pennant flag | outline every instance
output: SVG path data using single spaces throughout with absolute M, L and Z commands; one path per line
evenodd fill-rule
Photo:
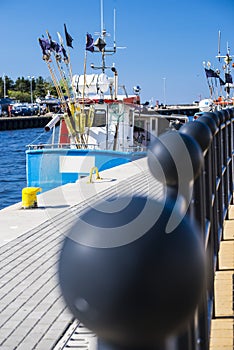
M 233 82 L 232 77 L 230 73 L 225 73 L 225 82 L 229 84 L 229 83 L 232 84 Z
M 65 32 L 66 42 L 67 46 L 73 48 L 72 43 L 73 39 L 69 33 L 67 31 L 66 24 L 64 24 L 64 28 Z
M 211 69 L 207 69 L 205 68 L 206 77 L 209 78 L 210 77 L 219 78 L 218 74 L 213 70 Z
M 63 46 L 63 39 L 60 33 L 58 31 L 57 33 L 59 40 L 61 46 Z
M 95 42 L 94 45 L 95 46 L 100 50 L 98 51 L 101 51 L 105 48 L 106 44 L 104 40 L 103 39 L 99 37 Z
M 41 38 L 43 39 L 39 38 L 38 40 L 42 50 L 43 56 L 49 56 L 49 52 L 47 52 L 51 49 L 50 45 L 50 41 L 47 39 Z
M 50 44 L 52 51 L 53 49 L 56 53 L 60 53 L 62 50 L 60 45 L 56 42 L 52 40 L 51 40 Z
M 92 34 L 87 33 L 86 38 L 86 50 L 89 51 L 93 52 L 94 50 L 94 41 L 91 35 Z
M 219 76 L 219 81 L 221 86 L 224 86 L 225 84 L 225 83 Z
M 67 64 L 69 63 L 69 59 L 66 51 L 64 47 L 63 40 L 63 39 L 60 33 L 58 31 L 57 34 L 59 39 L 62 55 L 63 53 L 63 58 L 65 63 Z
M 62 54 L 63 52 L 64 62 L 67 63 L 69 62 L 69 59 L 66 52 L 65 48 L 62 46 L 61 45 Z

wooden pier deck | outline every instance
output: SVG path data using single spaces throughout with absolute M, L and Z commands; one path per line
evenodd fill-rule
M 210 350 L 234 350 L 234 205 L 232 205 L 229 210 L 229 219 L 224 222 L 224 234 L 220 245 L 220 249 L 218 259 L 218 268 L 215 275 L 215 295 L 214 318 L 211 323 L 211 327 Z

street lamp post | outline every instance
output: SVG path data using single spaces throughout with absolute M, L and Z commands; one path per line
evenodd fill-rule
M 164 76 L 163 81 L 163 85 L 164 99 L 164 106 L 166 106 L 166 79 Z
M 33 92 L 32 85 L 32 81 L 34 78 L 34 76 L 28 76 L 28 77 L 30 80 L 30 87 L 31 99 L 31 103 L 33 103 Z
M 4 72 L 3 77 L 4 91 L 4 98 L 6 98 L 6 76 Z

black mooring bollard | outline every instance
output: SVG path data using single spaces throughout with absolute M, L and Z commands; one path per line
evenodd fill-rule
M 59 262 L 59 277 L 61 289 L 66 302 L 72 312 L 85 326 L 94 331 L 105 344 L 113 345 L 113 349 L 146 349 L 163 345 L 167 337 L 172 335 L 184 329 L 189 321 L 193 316 L 201 295 L 204 279 L 204 254 L 203 249 L 196 226 L 192 224 L 186 215 L 182 217 L 180 213 L 174 214 L 179 218 L 179 222 L 168 232 L 168 225 L 174 206 L 174 200 L 167 200 L 165 204 L 148 198 L 140 197 L 123 197 L 115 201 L 106 203 L 99 203 L 80 217 L 64 241 Z

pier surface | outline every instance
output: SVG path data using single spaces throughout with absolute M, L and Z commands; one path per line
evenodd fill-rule
M 100 200 L 114 199 L 118 194 L 131 196 L 136 194 L 149 196 L 156 199 L 162 197 L 162 187 L 151 175 L 148 170 L 146 158 L 101 172 L 102 180 L 96 180 L 92 183 L 87 183 L 87 178 L 82 179 L 75 184 L 69 184 L 38 195 L 38 209 L 21 209 L 21 202 L 0 211 L 1 232 L 0 239 L 0 350 L 59 349 L 63 348 L 58 344 L 64 344 L 62 336 L 66 335 L 66 331 L 77 325 L 62 298 L 57 279 L 57 264 L 61 246 L 64 236 L 71 226 L 77 219 L 81 213 L 94 203 Z M 80 332 L 90 339 L 90 346 L 86 349 L 91 349 L 96 343 L 96 338 L 82 327 L 79 327 Z
M 38 195 L 38 209 L 21 209 L 21 202 L 0 211 L 1 232 L 0 241 L 0 350 L 28 350 L 35 349 L 39 350 L 80 348 L 94 350 L 98 347 L 96 337 L 73 317 L 64 302 L 60 290 L 57 275 L 57 265 L 63 239 L 69 229 L 84 211 L 98 201 L 104 201 L 118 197 L 119 194 L 132 196 L 138 194 L 158 199 L 162 197 L 163 187 L 153 178 L 148 169 L 146 158 L 104 171 L 100 173 L 102 179 L 88 183 L 87 177 L 80 180 L 75 184 L 69 184 Z M 211 335 L 210 350 L 233 350 L 234 346 L 233 335 L 233 293 L 234 259 L 234 206 L 232 205 L 229 211 L 229 218 L 225 222 L 223 238 L 221 242 L 215 281 L 215 300 L 214 317 L 211 324 Z

